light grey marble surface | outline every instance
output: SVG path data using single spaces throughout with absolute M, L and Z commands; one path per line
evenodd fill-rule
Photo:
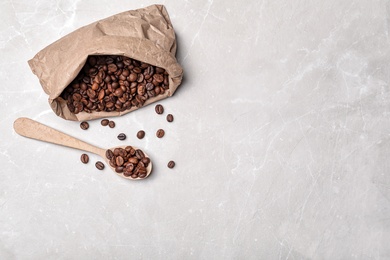
M 81 131 L 78 123 L 66 121 L 54 115 L 48 105 L 46 96 L 28 66 L 27 60 L 44 47 L 81 26 L 125 10 L 140 8 L 156 2 L 150 1 L 91 1 L 5 0 L 0 3 L 0 80 L 0 130 L 0 259 L 390 259 L 390 76 L 389 1 L 234 1 L 230 0 L 164 1 L 176 31 L 178 40 L 178 59 L 185 71 L 185 80 L 174 96 L 162 102 L 167 112 L 175 115 L 175 123 L 169 124 L 149 106 L 115 120 L 118 126 L 114 129 L 103 128 L 98 121 L 92 121 L 88 132 Z M 127 134 L 129 143 L 143 147 L 154 160 L 154 172 L 150 178 L 141 182 L 130 182 L 106 170 L 99 172 L 93 165 L 98 158 L 92 154 L 90 165 L 84 165 L 78 160 L 82 152 L 24 138 L 16 134 L 12 128 L 13 121 L 20 116 L 29 117 L 102 147 L 110 147 L 121 143 L 115 138 L 120 131 Z M 160 141 L 153 135 L 159 127 L 166 129 L 167 135 Z M 135 133 L 143 127 L 148 135 L 141 141 L 135 138 Z M 173 158 L 178 164 L 172 171 L 167 168 L 166 163 Z

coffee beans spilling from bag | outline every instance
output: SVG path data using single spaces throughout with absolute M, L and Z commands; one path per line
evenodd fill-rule
M 112 111 L 124 111 L 136 107 L 142 107 L 149 98 L 164 94 L 169 87 L 168 74 L 164 69 L 123 56 L 111 55 L 97 55 L 93 56 L 89 56 L 86 63 L 74 81 L 65 89 L 61 95 L 63 99 L 67 100 L 67 106 L 72 113 L 77 114 L 83 111 L 89 113 L 103 111 L 109 112 Z
M 123 173 L 124 176 L 134 178 L 145 178 L 147 174 L 147 168 L 150 162 L 150 159 L 144 155 L 144 153 L 139 149 L 135 150 L 132 146 L 128 146 L 124 148 L 126 149 L 120 148 L 115 148 L 114 150 L 110 150 L 110 149 L 106 151 L 106 156 L 109 160 L 109 164 L 114 168 L 117 173 Z

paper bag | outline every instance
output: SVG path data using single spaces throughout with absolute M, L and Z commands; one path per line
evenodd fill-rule
M 174 30 L 167 12 L 163 5 L 153 5 L 145 8 L 123 12 L 83 27 L 67 35 L 48 46 L 39 52 L 28 62 L 34 74 L 38 77 L 44 91 L 49 97 L 49 103 L 54 112 L 59 116 L 65 119 L 79 121 L 122 115 L 138 109 L 137 106 L 122 112 L 95 112 L 90 113 L 82 112 L 75 114 L 70 112 L 64 99 L 60 97 L 64 89 L 74 80 L 87 60 L 88 55 L 121 55 L 165 69 L 169 75 L 169 88 L 164 94 L 150 98 L 145 102 L 144 106 L 173 95 L 182 80 L 183 70 L 175 58 L 176 48 L 176 40 Z

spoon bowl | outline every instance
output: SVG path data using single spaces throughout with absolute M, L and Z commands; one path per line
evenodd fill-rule
M 106 150 L 105 149 L 103 154 L 98 154 L 102 157 L 103 157 L 108 166 L 109 167 L 118 175 L 124 178 L 132 180 L 142 180 L 148 177 L 152 171 L 152 162 L 149 163 L 146 168 L 146 176 L 143 178 L 138 178 L 140 177 L 134 178 L 133 178 L 130 176 L 126 176 L 123 172 L 119 173 L 117 172 L 115 167 L 111 166 L 110 161 L 106 156 Z M 124 149 L 129 146 L 118 146 L 114 147 L 107 149 L 113 151 L 117 148 L 119 148 Z M 138 148 L 134 146 L 131 146 L 133 149 L 142 151 L 146 158 L 150 158 L 145 152 Z
M 151 174 L 152 170 L 152 162 L 150 161 L 146 167 L 146 174 L 143 178 L 137 177 L 126 176 L 122 173 L 118 173 L 115 168 L 111 166 L 110 161 L 106 156 L 106 150 L 95 146 L 85 142 L 66 134 L 33 120 L 28 118 L 18 118 L 14 123 L 14 129 L 19 135 L 30 138 L 46 142 L 60 145 L 69 147 L 96 154 L 102 157 L 110 169 L 114 171 L 118 175 L 124 178 L 132 180 L 141 180 L 147 178 Z M 117 146 L 109 149 L 113 151 L 117 148 L 125 149 L 128 146 Z M 142 151 L 142 153 L 145 157 L 150 159 L 148 155 L 140 149 L 132 146 L 133 149 Z

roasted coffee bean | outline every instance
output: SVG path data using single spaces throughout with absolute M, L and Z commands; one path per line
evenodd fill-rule
M 80 128 L 84 130 L 87 130 L 89 127 L 89 123 L 85 121 L 84 121 L 80 123 Z
M 169 161 L 167 166 L 169 167 L 167 168 L 173 168 L 175 166 L 175 162 L 173 161 Z
M 96 90 L 99 88 L 99 83 L 95 82 L 94 82 L 91 87 L 91 90 L 95 91 Z M 87 91 L 88 93 L 89 88 Z
M 157 96 L 156 95 L 154 90 L 149 90 L 151 91 L 147 91 L 147 94 L 149 98 Z
M 139 163 L 137 162 L 140 160 L 136 159 L 138 158 L 132 157 L 128 159 L 128 163 L 129 162 L 135 165 Z
M 144 157 L 144 159 L 143 157 L 141 161 L 146 165 L 150 163 L 150 159 L 146 157 Z
M 139 82 L 140 83 L 144 81 L 144 75 L 142 74 L 138 74 L 137 82 Z
M 154 74 L 153 77 L 153 79 L 159 83 L 163 82 L 164 80 L 164 76 L 160 74 Z
M 138 177 L 141 178 L 145 178 L 147 174 L 145 173 L 140 173 Z
M 162 138 L 165 134 L 165 131 L 163 129 L 159 129 L 158 131 L 157 129 L 156 135 L 158 138 Z
M 89 113 L 98 112 L 125 111 L 134 107 L 141 107 L 145 104 L 146 100 L 164 94 L 164 91 L 169 88 L 168 75 L 164 69 L 155 67 L 149 64 L 132 59 L 127 57 L 115 55 L 93 55 L 88 57 L 87 62 L 72 82 L 66 87 L 61 96 L 66 102 L 69 111 L 75 114 L 82 112 Z
M 172 114 L 168 114 L 166 118 L 168 122 L 172 122 L 174 119 L 173 115 Z
M 99 91 L 98 98 L 100 101 L 103 100 L 103 99 L 105 95 L 105 91 L 106 90 L 102 89 Z
M 146 174 L 147 171 L 145 167 L 140 167 L 138 170 L 138 174 Z
M 143 95 L 145 94 L 145 89 L 146 89 L 144 85 L 140 85 L 137 87 L 137 91 L 138 95 L 142 96 Z
M 161 104 L 157 104 L 155 107 L 155 110 L 157 114 L 163 114 L 164 110 L 163 106 Z
M 101 161 L 97 161 L 95 164 L 96 168 L 100 170 L 103 170 L 105 166 L 104 165 Z
M 112 63 L 107 66 L 109 72 L 116 72 L 118 68 L 117 67 L 115 64 Z
M 108 125 L 109 125 L 110 128 L 114 128 L 115 126 L 115 122 L 113 121 L 109 121 Z
M 126 151 L 124 149 L 120 148 L 119 149 L 119 156 L 124 157 L 126 156 Z
M 137 80 L 138 76 L 136 73 L 131 73 L 128 78 L 129 81 L 133 82 Z
M 146 89 L 149 91 L 154 89 L 156 87 L 151 83 L 147 83 L 146 85 Z
M 91 99 L 92 99 L 96 97 L 96 93 L 95 90 L 91 89 L 88 89 L 87 92 L 88 97 Z
M 154 73 L 154 67 L 152 66 L 148 66 L 146 69 L 146 74 L 152 76 Z
M 133 156 L 134 156 L 136 151 L 135 150 L 133 147 L 130 151 L 130 155 Z
M 139 149 L 137 149 L 135 154 L 138 160 L 139 159 L 140 160 L 145 157 L 144 153 Z
M 120 133 L 117 137 L 118 139 L 122 141 L 126 139 L 126 135 L 124 133 Z
M 116 159 L 116 165 L 118 166 L 122 166 L 124 162 L 124 160 L 122 156 L 117 156 Z
M 122 173 L 124 169 L 124 167 L 119 166 L 115 168 L 115 171 L 118 173 Z
M 127 177 L 131 176 L 132 174 L 132 172 L 126 171 L 126 169 L 123 170 L 123 175 Z
M 124 93 L 122 89 L 123 88 L 117 88 L 114 93 L 114 95 L 118 97 L 122 97 L 123 93 Z
M 114 157 L 114 152 L 113 154 L 112 150 L 108 149 L 106 152 L 106 158 L 110 160 Z
M 138 139 L 143 139 L 145 135 L 145 132 L 143 130 L 139 130 L 141 131 L 138 131 L 137 136 Z
M 113 152 L 113 153 L 115 156 L 119 156 L 120 150 L 120 148 L 115 148 Z
M 79 93 L 75 93 L 75 95 L 74 93 L 72 97 L 74 101 L 79 101 L 83 98 L 82 97 Z
M 104 119 L 101 121 L 101 125 L 103 126 L 107 126 L 109 124 L 109 120 L 108 119 Z
M 126 171 L 131 172 L 134 170 L 134 164 L 129 162 L 126 166 L 125 169 Z
M 81 162 L 85 164 L 87 164 L 89 161 L 89 156 L 86 154 L 82 154 L 80 160 L 81 158 Z

